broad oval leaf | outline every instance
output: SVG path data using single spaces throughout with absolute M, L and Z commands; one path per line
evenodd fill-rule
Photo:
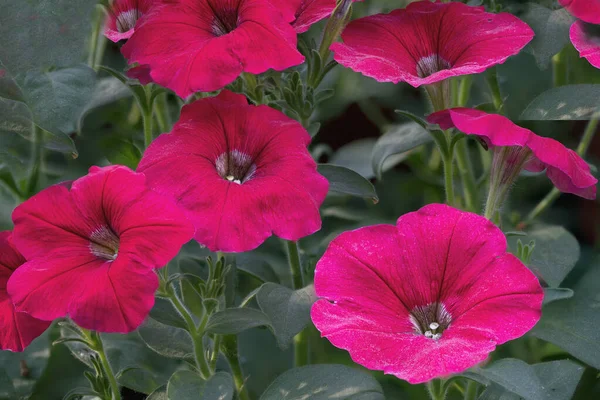
M 317 298 L 312 284 L 306 287 L 295 291 L 286 287 L 272 283 L 265 283 L 260 289 L 256 297 L 261 310 L 269 317 L 276 337 L 279 345 L 282 349 L 286 349 L 292 341 L 295 335 L 302 331 L 310 321 L 310 310 Z
M 558 300 L 562 300 L 571 298 L 574 294 L 573 290 L 566 288 L 544 288 L 544 297 L 543 304 L 547 304 Z
M 489 382 L 500 386 L 512 393 L 516 394 L 526 400 L 546 400 L 543 390 L 542 383 L 531 366 L 520 360 L 514 359 L 502 359 L 485 368 L 475 368 L 471 370 L 471 373 L 477 374 L 488 380 Z
M 166 357 L 181 359 L 189 358 L 193 354 L 194 350 L 192 339 L 187 331 L 179 328 L 163 324 L 157 321 L 152 318 L 148 317 L 138 329 L 139 336 L 148 347 L 157 353 Z
M 600 266 L 596 265 L 579 282 L 574 289 L 575 295 L 571 298 L 563 301 L 552 303 L 545 307 L 541 319 L 531 332 L 532 335 L 554 344 L 568 352 L 575 357 L 599 370 L 600 368 L 600 325 L 600 299 L 598 287 L 600 280 Z
M 569 30 L 574 18 L 563 8 L 556 10 L 551 10 L 541 5 L 529 2 L 527 12 L 521 17 L 535 31 L 535 36 L 526 49 L 529 52 L 534 56 L 538 65 L 543 69 L 548 67 L 553 56 L 561 51 L 569 41 Z
M 561 226 L 546 226 L 536 228 L 528 232 L 526 237 L 520 238 L 523 243 L 527 243 L 531 240 L 535 240 L 535 246 L 528 266 L 546 282 L 550 287 L 558 287 L 575 265 L 580 257 L 580 247 L 575 237 Z M 516 250 L 516 244 L 519 237 L 508 237 L 509 246 L 512 250 Z
M 557 87 L 544 92 L 533 100 L 526 108 L 520 116 L 520 120 L 588 120 L 596 116 L 600 115 L 600 84 L 579 84 Z
M 175 309 L 170 301 L 166 299 L 162 298 L 156 298 L 154 306 L 150 312 L 150 317 L 159 322 L 163 324 L 183 329 L 187 329 L 187 325 L 185 321 L 181 315 Z
M 378 139 L 373 148 L 371 159 L 372 159 L 372 168 L 379 180 L 386 165 L 386 160 L 395 155 L 400 157 L 393 158 L 396 164 L 406 158 L 406 153 L 411 150 L 417 147 L 433 140 L 432 135 L 424 128 L 415 122 L 411 122 L 394 126 Z
M 371 199 L 375 204 L 379 201 L 374 187 L 371 182 L 366 179 L 356 172 L 344 167 L 330 164 L 318 164 L 318 172 L 329 180 L 329 191 L 359 197 Z
M 384 400 L 383 390 L 373 376 L 357 369 L 342 365 L 328 364 L 312 365 L 291 369 L 282 374 L 271 384 L 261 396 L 259 400 L 301 400 L 305 399 L 316 400 L 346 399 L 375 400 Z
M 237 334 L 251 328 L 262 326 L 271 327 L 271 323 L 267 315 L 261 311 L 251 308 L 229 308 L 211 315 L 211 316 L 206 327 L 206 333 L 225 334 Z
M 168 383 L 167 388 L 167 398 L 170 400 L 232 400 L 234 392 L 233 380 L 230 374 L 225 372 L 218 372 L 212 376 L 207 380 L 202 379 L 197 373 L 190 371 L 178 371 L 173 374 Z

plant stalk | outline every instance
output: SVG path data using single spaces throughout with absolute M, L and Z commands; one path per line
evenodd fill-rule
M 304 287 L 304 281 L 297 242 L 293 241 L 286 241 L 289 261 L 292 278 L 293 289 L 298 290 Z M 298 333 L 294 338 L 294 357 L 296 366 L 300 366 L 307 365 L 309 361 L 309 342 L 306 330 L 306 329 Z
M 223 335 L 222 346 L 223 352 L 228 361 L 229 362 L 235 385 L 238 393 L 239 400 L 251 400 L 245 386 L 245 379 L 239 362 L 237 338 L 237 335 Z

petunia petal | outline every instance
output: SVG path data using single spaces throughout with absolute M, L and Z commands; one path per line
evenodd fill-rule
M 577 21 L 570 27 L 570 39 L 582 58 L 586 58 L 590 64 L 597 68 L 600 68 L 600 27 L 587 24 L 581 21 Z M 600 14 L 600 1 L 599 4 L 599 12 Z M 600 16 L 598 22 L 600 25 Z
M 600 24 L 600 0 L 559 0 L 560 4 L 568 10 L 571 14 L 580 19 L 589 23 Z

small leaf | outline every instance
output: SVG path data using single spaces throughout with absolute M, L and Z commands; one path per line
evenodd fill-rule
M 149 317 L 148 317 L 142 325 L 138 329 L 138 333 L 140 337 L 148 347 L 157 353 L 166 357 L 172 358 L 183 359 L 189 358 L 193 354 L 194 350 L 192 339 L 188 332 L 182 329 L 163 324 Z
M 120 376 L 118 378 L 118 383 L 123 386 L 141 393 L 148 394 L 152 393 L 156 389 L 160 387 L 161 383 L 157 381 L 153 373 L 145 368 L 130 368 L 121 372 Z
M 320 400 L 343 399 L 378 400 L 385 400 L 382 388 L 372 375 L 357 369 L 342 365 L 326 364 L 319 365 L 312 365 L 291 369 L 279 376 L 266 390 L 261 396 L 259 400 L 297 400 L 301 399 Z
M 600 266 L 593 266 L 574 288 L 575 295 L 567 300 L 551 303 L 544 308 L 541 319 L 531 332 L 532 335 L 554 344 L 568 352 L 575 357 L 599 370 L 600 368 L 600 325 L 600 298 L 598 290 L 598 282 L 600 282 Z
M 535 400 L 539 399 L 548 400 L 570 400 L 572 397 L 585 368 L 569 360 L 561 360 L 542 363 L 524 367 L 522 362 L 514 363 L 515 360 L 508 359 L 497 362 L 508 361 L 508 364 L 518 365 L 517 370 L 526 374 L 520 378 L 532 377 L 531 372 L 536 376 L 537 380 L 530 384 L 541 384 L 537 389 L 532 387 L 528 390 L 518 389 L 522 392 L 528 392 L 530 396 L 541 396 L 539 397 L 529 397 L 522 395 L 518 395 L 513 392 L 508 390 L 493 380 L 486 390 L 481 394 L 478 400 Z M 509 376 L 499 379 L 504 381 L 507 378 L 512 379 L 512 375 L 509 370 Z M 519 386 L 521 383 L 518 377 L 516 383 Z M 493 377 L 498 378 L 498 374 Z
M 558 300 L 562 300 L 571 298 L 574 294 L 573 290 L 566 288 L 544 288 L 544 297 L 543 304 L 547 304 Z
M 578 84 L 558 87 L 544 92 L 533 100 L 522 113 L 520 117 L 521 120 L 588 120 L 600 114 L 600 84 Z
M 406 124 L 395 125 L 382 136 L 378 139 L 373 148 L 371 157 L 372 163 L 372 169 L 380 180 L 386 160 L 391 156 L 403 154 L 401 158 L 395 158 L 394 162 L 398 163 L 407 157 L 407 152 L 417 147 L 432 141 L 433 139 L 431 135 L 426 129 L 415 123 L 404 123 Z
M 575 265 L 580 256 L 580 248 L 576 238 L 562 227 L 558 226 L 543 226 L 527 232 L 527 237 L 522 239 L 522 242 L 535 241 L 535 246 L 528 266 L 546 282 L 550 287 L 558 287 Z M 509 247 L 514 251 L 516 248 L 518 237 L 508 237 Z
M 318 172 L 327 178 L 330 184 L 329 191 L 370 199 L 375 203 L 379 201 L 373 185 L 366 179 L 357 173 L 347 168 L 329 164 L 318 164 Z
M 522 397 L 526 400 L 546 400 L 543 392 L 542 383 L 531 366 L 520 360 L 514 359 L 502 359 L 485 368 L 475 368 L 470 371 L 475 373 L 515 394 Z
M 425 120 L 414 114 L 410 112 L 402 110 L 395 110 L 396 113 L 406 118 L 419 125 L 424 129 L 428 129 L 429 125 Z
M 211 315 L 211 316 L 206 327 L 206 333 L 227 334 L 237 334 L 248 329 L 261 326 L 271 327 L 270 319 L 262 311 L 250 308 L 230 308 Z
M 104 145 L 106 157 L 111 164 L 120 165 L 124 165 L 134 170 L 136 169 L 142 156 L 142 154 L 138 147 L 133 143 L 129 141 L 121 139 L 116 139 Z
M 202 379 L 197 373 L 190 371 L 176 371 L 170 379 L 167 386 L 167 396 L 169 400 L 232 400 L 234 392 L 233 380 L 230 374 L 225 372 L 218 372 L 212 376 L 207 380 Z
M 266 283 L 260 289 L 257 295 L 257 300 L 261 309 L 270 319 L 276 337 L 279 345 L 282 349 L 286 349 L 292 341 L 295 335 L 302 331 L 310 321 L 310 309 L 317 298 L 312 285 L 306 287 L 295 291 L 286 287 L 272 283 Z
M 154 306 L 150 312 L 150 317 L 163 324 L 183 329 L 187 329 L 187 325 L 181 315 L 177 312 L 173 306 L 170 301 L 162 298 L 156 298 Z
M 533 3 L 529 3 L 527 12 L 521 17 L 535 31 L 535 36 L 526 49 L 529 52 L 535 57 L 536 61 L 540 68 L 545 69 L 549 66 L 551 60 L 554 55 L 560 52 L 569 41 L 569 30 L 574 18 L 563 8 L 556 10 L 551 10 L 541 5 Z

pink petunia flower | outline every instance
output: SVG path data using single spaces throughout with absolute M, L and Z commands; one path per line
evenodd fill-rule
M 292 21 L 292 25 L 298 34 L 305 32 L 314 24 L 326 18 L 330 17 L 336 6 L 336 0 L 270 0 L 272 4 L 276 6 L 288 19 Z M 352 0 L 355 1 L 363 1 L 361 0 Z
M 559 3 L 564 7 L 574 16 L 586 22 L 596 24 L 600 24 L 600 0 L 559 0 Z
M 570 37 L 571 41 L 580 54 L 580 57 L 587 59 L 590 64 L 597 68 L 600 68 L 600 26 L 591 25 L 581 21 L 577 21 L 570 27 Z M 600 13 L 600 8 L 598 12 Z
M 153 82 L 150 73 L 150 69 L 148 65 L 139 65 L 131 68 L 126 71 L 127 77 L 131 79 L 137 79 L 141 85 L 147 85 Z
M 152 6 L 160 0 L 114 0 L 108 8 L 108 14 L 105 24 L 104 35 L 110 40 L 114 42 L 130 38 L 133 34 L 138 20 L 149 11 Z
M 331 46 L 336 62 L 381 82 L 406 82 L 415 87 L 433 84 L 454 76 L 479 73 L 494 65 L 502 63 L 509 57 L 519 52 L 534 37 L 534 32 L 527 24 L 508 13 L 493 14 L 485 12 L 483 7 L 474 7 L 456 2 L 446 3 L 420 1 L 409 4 L 405 9 L 395 10 L 388 14 L 379 14 L 352 21 L 342 33 L 343 43 L 335 43 Z
M 278 111 L 265 106 L 249 106 L 244 96 L 225 91 L 216 97 L 202 99 L 184 107 L 171 133 L 160 135 L 147 149 L 137 169 L 147 176 L 150 187 L 160 193 L 173 197 L 196 227 L 195 239 L 213 251 L 240 252 L 254 249 L 272 234 L 288 240 L 297 240 L 320 229 L 321 223 L 319 208 L 328 191 L 328 181 L 316 171 L 316 165 L 306 149 L 311 137 L 300 124 Z
M 39 319 L 50 320 L 68 315 L 80 326 L 102 332 L 130 332 L 140 325 L 154 304 L 154 295 L 159 283 L 154 269 L 166 265 L 178 252 L 181 246 L 193 237 L 193 228 L 173 202 L 147 189 L 144 175 L 136 173 L 123 166 L 92 167 L 88 175 L 74 181 L 70 189 L 65 185 L 55 185 L 44 190 L 16 208 L 13 214 L 15 244 L 28 261 L 13 273 L 8 283 L 8 291 L 18 311 L 24 311 Z
M 16 249 L 12 243 L 11 232 L 5 231 L 0 233 L 0 349 L 19 352 L 24 350 L 31 342 L 45 331 L 49 327 L 50 323 L 36 319 L 25 313 L 15 311 L 13 304 L 6 290 L 6 284 L 13 272 L 23 264 L 26 260 Z
M 348 350 L 354 361 L 370 369 L 383 371 L 415 384 L 461 372 L 483 361 L 496 346 L 523 335 L 535 325 L 541 316 L 543 291 L 535 275 L 513 255 L 506 252 L 506 239 L 500 229 L 483 217 L 439 204 L 433 204 L 399 218 L 396 225 L 375 225 L 343 233 L 333 240 L 315 268 L 315 290 L 320 299 L 312 306 L 311 317 L 318 330 L 336 347 Z
M 153 81 L 172 90 L 184 98 L 197 91 L 207 92 L 220 89 L 232 82 L 243 72 L 258 74 L 273 69 L 280 71 L 302 63 L 305 58 L 296 50 L 297 34 L 278 10 L 267 0 L 165 0 L 165 6 L 155 8 L 148 13 L 136 29 L 135 33 L 122 48 L 123 55 L 131 62 L 149 65 Z
M 516 125 L 506 117 L 495 114 L 489 114 L 475 109 L 461 108 L 455 108 L 431 114 L 427 119 L 430 123 L 438 124 L 443 130 L 455 128 L 466 134 L 475 135 L 483 139 L 489 147 L 494 149 L 494 158 L 491 174 L 491 186 L 499 185 L 508 190 L 522 169 L 534 172 L 541 172 L 545 170 L 548 177 L 559 190 L 566 193 L 572 193 L 587 199 L 595 199 L 597 179 L 591 174 L 589 165 L 575 152 L 567 148 L 559 142 L 553 139 L 539 136 L 529 130 Z

